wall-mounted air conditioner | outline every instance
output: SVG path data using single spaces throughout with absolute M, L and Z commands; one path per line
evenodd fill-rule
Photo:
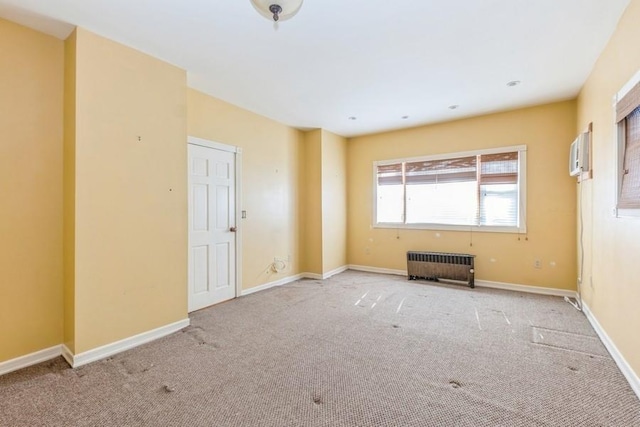
M 570 152 L 570 157 L 569 170 L 570 176 L 577 176 L 584 172 L 590 171 L 589 158 L 590 132 L 584 132 L 577 137 L 571 145 Z

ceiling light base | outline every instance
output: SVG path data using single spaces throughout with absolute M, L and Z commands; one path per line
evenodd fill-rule
M 277 22 L 278 20 L 279 22 L 279 14 L 282 13 L 282 7 L 277 4 L 272 4 L 269 8 L 269 10 L 272 14 L 273 12 L 273 20 Z
M 303 0 L 250 0 L 254 8 L 264 17 L 274 22 L 284 21 L 291 18 L 296 15 L 302 6 Z

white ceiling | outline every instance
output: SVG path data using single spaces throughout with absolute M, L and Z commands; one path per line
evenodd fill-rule
M 300 129 L 323 128 L 346 137 L 438 122 L 576 97 L 630 0 L 307 0 L 297 16 L 280 24 L 278 30 L 255 10 L 249 0 L 0 0 L 0 15 L 64 39 L 76 25 L 162 59 L 187 70 L 189 86 L 246 109 Z M 519 86 L 507 87 L 507 81 L 520 80 Z M 447 108 L 451 105 L 461 106 L 454 110 Z

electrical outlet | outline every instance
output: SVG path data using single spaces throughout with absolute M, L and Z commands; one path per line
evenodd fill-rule
M 541 261 L 539 259 L 535 259 L 537 260 L 534 260 L 534 268 L 539 269 L 543 268 L 542 267 Z

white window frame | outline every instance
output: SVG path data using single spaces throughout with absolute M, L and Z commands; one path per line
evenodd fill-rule
M 640 217 L 640 209 L 636 208 L 618 208 L 619 200 L 622 187 L 622 172 L 624 168 L 624 159 L 626 144 L 626 129 L 624 120 L 616 124 L 616 111 L 617 103 L 635 86 L 640 82 L 640 71 L 638 71 L 620 90 L 614 97 L 613 102 L 614 132 L 616 140 L 615 172 L 616 176 L 615 183 L 616 186 L 615 191 L 613 213 L 616 218 L 633 217 Z
M 373 213 L 372 220 L 372 228 L 395 229 L 417 229 L 459 231 L 494 232 L 505 233 L 516 233 L 523 234 L 527 232 L 526 223 L 526 163 L 527 145 L 522 145 L 512 146 L 452 153 L 377 161 L 373 161 L 372 190 Z M 518 226 L 513 227 L 505 226 L 466 225 L 403 223 L 377 223 L 377 167 L 405 162 L 413 162 L 448 159 L 454 158 L 512 152 L 519 152 L 518 161 L 519 166 L 518 173 L 518 193 L 519 197 L 518 204 Z

